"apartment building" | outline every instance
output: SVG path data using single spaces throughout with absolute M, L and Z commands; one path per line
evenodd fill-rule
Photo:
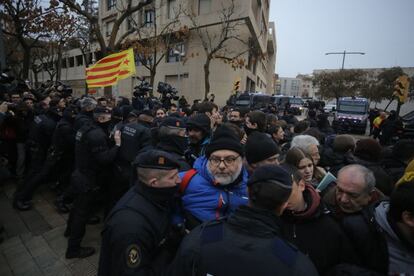
M 155 0 L 152 4 L 135 13 L 121 24 L 117 37 L 129 33 L 134 24 L 140 26 L 140 33 L 133 32 L 127 37 L 131 41 L 135 40 L 150 39 L 157 35 L 165 37 L 169 34 L 165 31 L 166 26 L 172 26 L 168 32 L 177 32 L 184 27 L 188 29 L 188 33 L 184 38 L 176 39 L 168 45 L 168 49 L 162 49 L 164 55 L 158 65 L 154 80 L 154 89 L 161 82 L 167 82 L 179 90 L 179 95 L 183 95 L 190 101 L 204 98 L 204 65 L 206 61 L 206 53 L 203 46 L 207 43 L 213 48 L 222 31 L 223 15 L 234 4 L 230 20 L 234 27 L 231 34 L 235 39 L 228 40 L 222 50 L 211 60 L 210 69 L 210 93 L 215 94 L 216 103 L 223 105 L 233 91 L 233 85 L 236 80 L 241 80 L 240 91 L 256 91 L 270 94 L 274 93 L 274 72 L 277 48 L 274 23 L 269 21 L 269 12 L 270 0 L 245 0 L 241 1 L 221 0 Z M 73 49 L 65 53 L 61 75 L 62 81 L 66 81 L 73 86 L 75 93 L 85 93 L 85 79 L 84 72 L 87 65 L 79 49 Z M 136 76 L 120 81 L 117 87 L 113 87 L 113 94 L 130 97 L 134 86 L 139 83 L 137 77 L 151 79 L 150 71 L 143 65 L 159 60 L 151 60 L 151 56 L 144 59 L 139 51 L 135 51 Z M 107 40 L 116 18 L 120 16 L 126 0 L 99 0 L 99 19 L 102 32 Z M 101 58 L 98 45 L 92 45 L 89 60 L 94 62 Z M 237 56 L 238 64 L 224 62 L 222 56 L 229 57 Z M 38 75 L 39 82 L 47 79 L 47 74 L 41 71 Z M 103 94 L 103 89 L 93 89 L 91 93 Z M 249 42 L 245 44 L 240 41 Z

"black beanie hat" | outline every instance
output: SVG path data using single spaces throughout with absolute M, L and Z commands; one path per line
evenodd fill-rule
M 258 167 L 253 173 L 247 182 L 247 186 L 250 187 L 257 183 L 266 182 L 271 182 L 287 189 L 291 189 L 293 181 L 291 172 L 287 171 L 286 169 L 281 166 L 271 165 L 263 165 L 265 166 Z
M 219 150 L 230 150 L 239 153 L 242 157 L 244 153 L 242 145 L 241 145 L 240 141 L 234 132 L 230 128 L 223 126 L 219 126 L 214 133 L 210 143 L 206 148 L 205 154 L 208 159 L 212 153 Z
M 187 129 L 193 129 L 193 128 L 201 130 L 205 133 L 207 134 L 210 133 L 211 127 L 211 123 L 210 119 L 206 114 L 202 113 L 201 113 L 190 117 L 187 121 L 186 126 L 187 124 Z
M 269 136 L 264 133 L 259 132 L 255 131 L 248 138 L 246 143 L 245 150 L 246 159 L 249 164 L 253 164 L 264 160 L 276 154 L 280 154 L 280 149 L 276 144 Z

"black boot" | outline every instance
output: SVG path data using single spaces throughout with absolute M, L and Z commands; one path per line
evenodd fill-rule
M 95 249 L 92 247 L 79 247 L 79 249 L 75 250 L 67 250 L 66 253 L 66 257 L 67 259 L 78 258 L 85 258 L 90 256 L 94 254 L 95 253 Z

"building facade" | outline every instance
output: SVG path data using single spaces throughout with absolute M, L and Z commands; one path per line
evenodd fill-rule
M 153 83 L 155 96 L 159 95 L 156 91 L 157 82 L 167 82 L 178 90 L 180 96 L 183 95 L 190 101 L 204 98 L 205 84 L 204 65 L 207 57 L 205 47 L 207 42 L 210 50 L 218 43 L 223 31 L 223 18 L 224 10 L 231 11 L 229 18 L 232 23 L 231 35 L 236 39 L 227 40 L 221 51 L 216 52 L 210 64 L 210 93 L 215 95 L 216 102 L 220 105 L 224 105 L 229 96 L 234 92 L 233 88 L 235 80 L 240 80 L 240 91 L 252 91 L 273 94 L 274 90 L 274 71 L 276 59 L 276 45 L 275 26 L 273 22 L 269 22 L 269 12 L 270 0 L 247 0 L 243 1 L 219 0 L 155 0 L 152 4 L 145 7 L 123 22 L 117 35 L 119 37 L 130 32 L 132 25 L 140 26 L 140 33 L 134 32 L 128 36 L 128 40 L 148 40 L 158 36 L 168 37 L 168 32 L 176 32 L 184 27 L 189 30 L 185 38 L 176 39 L 168 44 L 168 48 L 159 50 L 157 59 L 151 60 L 151 56 L 146 56 L 144 60 L 139 50 L 135 52 L 136 76 L 120 81 L 117 86 L 113 88 L 113 95 L 119 95 L 131 97 L 133 89 L 139 82 L 137 77 L 151 80 L 151 74 L 146 65 L 150 62 L 157 62 L 160 57 Z M 87 65 L 84 57 L 79 49 L 74 49 L 64 53 L 62 65 L 61 80 L 71 85 L 77 95 L 85 92 L 85 69 Z M 99 19 L 102 32 L 107 40 L 116 18 L 120 17 L 125 0 L 99 0 Z M 90 60 L 95 61 L 101 59 L 98 45 L 91 45 Z M 47 80 L 47 74 L 41 72 L 36 75 L 39 81 Z M 98 95 L 103 95 L 103 88 L 91 90 Z M 229 57 L 236 57 L 237 65 L 225 59 Z M 172 26 L 166 33 L 166 26 Z

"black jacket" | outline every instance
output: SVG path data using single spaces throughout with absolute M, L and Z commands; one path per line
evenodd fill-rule
M 35 117 L 29 133 L 29 142 L 34 143 L 45 151 L 48 149 L 51 144 L 52 140 L 53 133 L 55 129 L 58 119 L 57 117 L 50 114 L 42 114 Z
M 98 181 L 98 177 L 107 171 L 107 166 L 111 165 L 117 155 L 119 147 L 115 145 L 110 148 L 110 141 L 106 133 L 102 129 L 102 128 L 94 124 L 87 124 L 77 131 L 76 135 L 75 154 L 75 176 L 79 178 L 73 182 L 77 185 L 76 188 L 85 191 L 99 184 Z
M 168 275 L 213 275 L 217 276 L 228 275 L 318 275 L 314 266 L 308 258 L 287 242 L 280 238 L 280 219 L 272 212 L 241 205 L 227 221 L 222 220 L 208 223 L 198 226 L 184 239 L 173 263 L 168 271 Z
M 296 213 L 286 211 L 282 217 L 283 223 L 282 231 L 284 236 L 288 241 L 297 246 L 299 250 L 310 257 L 321 275 L 326 275 L 327 272 L 335 266 L 342 263 L 356 263 L 357 260 L 348 239 L 338 223 L 329 215 L 329 211 L 323 205 L 317 192 L 308 184 L 304 192 L 304 198 L 308 208 L 304 212 Z
M 388 272 L 388 252 L 387 243 L 384 236 L 381 234 L 381 230 L 375 221 L 374 210 L 378 203 L 369 206 L 356 214 L 345 217 L 342 221 L 342 225 L 344 230 L 350 239 L 356 251 L 358 259 L 362 261 L 362 266 L 387 276 Z
M 344 154 L 335 152 L 333 150 L 331 147 L 324 147 L 321 153 L 321 159 L 319 164 L 318 165 L 323 167 L 325 168 L 330 172 L 335 175 L 337 175 L 338 171 L 344 166 L 356 163 L 355 157 L 354 157 L 352 153 L 349 152 Z
M 75 135 L 76 133 L 73 128 L 73 124 L 67 120 L 63 118 L 57 123 L 55 130 L 53 134 L 52 143 L 55 148 L 56 151 L 63 154 L 71 156 L 72 155 L 74 155 L 75 145 Z
M 102 235 L 102 244 L 99 265 L 98 275 L 158 275 L 161 269 L 165 268 L 168 261 L 172 257 L 165 247 L 167 235 L 170 228 L 170 202 L 167 197 L 158 194 L 156 189 L 149 188 L 142 184 L 138 184 L 130 189 L 120 200 L 107 217 Z
M 376 182 L 376 188 L 380 190 L 384 195 L 389 196 L 390 196 L 394 187 L 395 182 L 393 182 L 391 177 L 387 174 L 382 167 L 380 162 L 379 161 L 375 162 L 375 161 L 364 160 L 358 157 L 354 160 L 356 161 L 355 163 L 366 167 L 372 171 L 374 175 Z

